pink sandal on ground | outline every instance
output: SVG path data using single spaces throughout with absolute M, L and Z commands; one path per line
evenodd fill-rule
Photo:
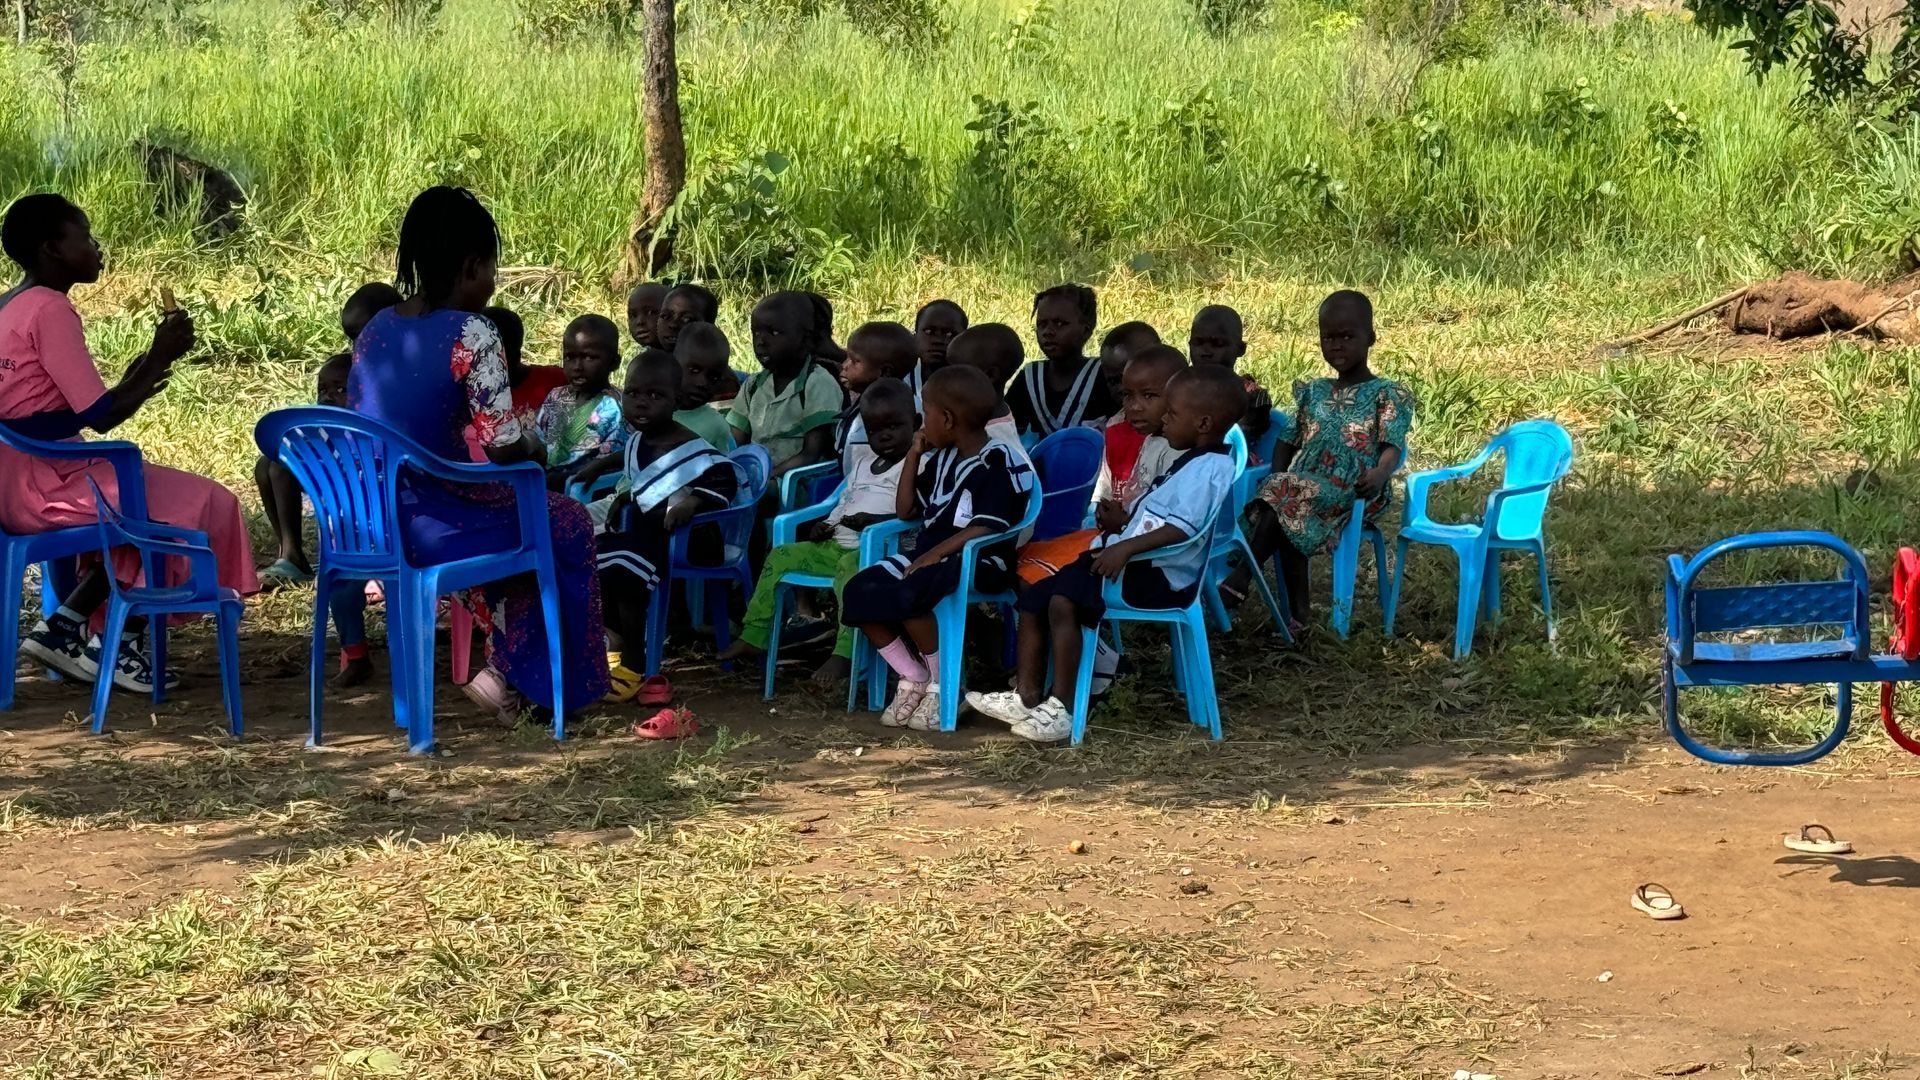
M 664 676 L 654 675 L 644 679 L 634 699 L 637 704 L 644 706 L 665 706 L 671 704 L 674 695 L 672 685 Z
M 653 740 L 675 740 L 698 735 L 700 725 L 689 709 L 683 708 L 664 708 L 647 719 L 633 725 L 632 732 L 636 737 Z
M 505 724 L 517 723 L 521 710 L 521 702 L 518 693 L 509 686 L 501 674 L 491 667 L 485 667 L 460 687 L 467 697 L 483 709 L 489 711 Z

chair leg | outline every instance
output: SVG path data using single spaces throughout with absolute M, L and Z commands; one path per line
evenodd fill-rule
M 1369 528 L 1366 534 L 1372 545 L 1376 562 L 1376 593 L 1382 604 L 1384 616 L 1384 601 L 1390 569 L 1387 556 L 1387 547 L 1383 532 L 1375 528 Z
M 1537 542 L 1534 548 L 1538 575 L 1538 581 L 1543 611 L 1546 622 L 1550 647 L 1557 650 L 1557 636 L 1552 607 L 1546 554 L 1544 542 Z
M 114 683 L 113 668 L 129 614 L 127 604 L 116 594 L 110 600 L 102 636 L 101 668 L 94 685 L 92 728 L 93 734 L 103 734 L 110 693 Z
M 1091 686 L 1098 627 L 1082 629 L 1082 646 L 1079 666 L 1076 675 L 1074 699 L 1072 703 L 1072 722 L 1071 745 L 1078 747 L 1083 740 L 1090 716 L 1091 700 Z
M 1390 575 L 1384 579 L 1388 582 L 1383 597 L 1383 634 L 1388 637 L 1393 636 L 1397 613 L 1403 576 L 1407 560 L 1410 542 L 1404 537 L 1396 538 L 1394 559 Z M 1383 566 L 1383 574 L 1387 573 Z
M 335 578 L 323 563 L 315 577 L 314 619 L 310 645 L 309 695 L 310 699 L 310 731 L 307 746 L 312 747 L 322 746 L 322 727 L 330 600 Z M 396 696 L 395 705 L 398 710 L 400 698 Z M 390 639 L 396 636 L 390 631 Z M 390 662 L 399 662 L 390 657 Z
M 23 598 L 24 564 L 10 548 L 5 562 L 0 571 L 0 610 L 7 614 L 0 624 L 0 711 L 10 710 L 14 705 L 19 642 L 16 627 Z M 43 567 L 42 589 L 50 592 L 52 587 Z
M 940 670 L 934 675 L 939 681 L 939 716 L 940 730 L 950 732 L 957 728 L 958 702 L 963 694 L 962 673 L 964 660 L 967 605 L 950 599 L 936 609 L 938 630 Z
M 416 708 L 411 682 L 413 667 L 411 659 L 416 630 L 411 621 L 410 609 L 405 600 L 405 591 L 399 578 L 382 581 L 387 611 L 387 635 L 390 673 L 396 726 L 411 732 Z
M 1185 637 L 1185 648 L 1189 655 L 1188 677 L 1184 685 L 1191 719 L 1196 725 L 1205 727 L 1215 741 L 1222 739 L 1222 725 L 1204 622 L 1194 612 L 1185 620 L 1172 626 L 1177 639 Z
M 238 637 L 242 605 L 237 601 L 221 604 L 216 614 L 218 628 L 224 703 L 229 719 L 230 734 L 237 739 L 243 735 Z
M 771 700 L 775 695 L 775 684 L 782 623 L 785 617 L 785 602 L 790 589 L 786 586 L 775 582 L 772 613 L 764 662 L 763 695 L 765 700 Z M 851 682 L 858 684 L 858 669 L 850 674 Z
M 1464 659 L 1469 653 L 1478 621 L 1478 607 L 1482 589 L 1481 577 L 1485 564 L 1484 558 L 1475 558 L 1471 552 L 1458 551 L 1459 575 L 1456 618 L 1456 636 L 1454 654 L 1456 660 Z
M 1217 584 L 1207 570 L 1203 570 L 1199 591 L 1199 597 L 1210 626 L 1219 632 L 1226 633 L 1232 631 L 1232 619 L 1219 593 Z
M 1342 640 L 1349 638 L 1362 526 L 1362 507 L 1357 503 L 1334 549 L 1332 560 L 1331 586 L 1332 598 L 1331 623 Z
M 430 754 L 434 747 L 435 712 L 433 666 L 437 620 L 437 591 L 429 581 L 416 577 L 403 583 L 406 620 L 411 639 L 407 652 L 409 695 L 412 701 L 409 722 L 409 750 L 417 754 Z
M 646 671 L 642 674 L 649 678 L 660 675 L 661 670 L 672 585 L 671 579 L 663 576 L 658 581 L 650 595 L 646 628 L 645 657 Z
M 565 683 L 566 656 L 559 587 L 556 574 L 545 573 L 538 575 L 545 629 L 548 638 L 553 716 L 553 733 L 556 741 L 564 740 L 566 712 Z
M 1489 548 L 1485 556 L 1483 568 L 1483 619 L 1489 626 L 1497 626 L 1501 617 L 1500 552 L 1495 548 Z
M 152 675 L 151 699 L 156 705 L 166 701 L 166 675 L 168 667 L 168 618 L 163 611 L 156 617 L 150 618 L 148 625 L 150 663 Z M 110 662 L 118 654 L 103 651 L 103 664 Z

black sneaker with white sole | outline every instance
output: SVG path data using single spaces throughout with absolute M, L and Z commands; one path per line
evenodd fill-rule
M 120 689 L 137 693 L 151 693 L 153 689 L 152 664 L 145 650 L 139 645 L 139 635 L 128 635 L 123 637 L 113 670 L 114 686 Z M 94 636 L 85 648 L 85 655 L 98 671 L 102 650 L 99 636 Z M 179 686 L 178 674 L 171 670 L 167 673 L 166 688 L 171 691 Z
M 50 627 L 45 621 L 40 621 L 21 642 L 20 653 L 67 678 L 86 683 L 93 683 L 98 675 L 98 660 L 91 656 L 79 634 Z

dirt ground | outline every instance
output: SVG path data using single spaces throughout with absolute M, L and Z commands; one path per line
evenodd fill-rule
M 928 860 L 973 860 L 981 869 L 960 887 L 1008 904 L 1165 935 L 1230 926 L 1252 956 L 1230 974 L 1289 1000 L 1313 1001 L 1426 973 L 1499 1017 L 1499 1044 L 1469 1070 L 1504 1078 L 1663 1076 L 1920 1076 L 1920 926 L 1911 889 L 1920 885 L 1920 763 L 1883 753 L 1878 736 L 1836 764 L 1797 770 L 1714 769 L 1659 741 L 1525 749 L 1442 744 L 1364 760 L 1291 759 L 1258 776 L 1233 768 L 1259 746 L 1229 741 L 1182 758 L 1190 784 L 1048 768 L 1073 750 L 1033 751 L 973 722 L 952 736 L 906 737 L 796 695 L 775 715 L 736 679 L 695 688 L 696 708 L 755 740 L 734 753 L 764 770 L 765 783 L 724 812 L 790 818 L 810 858 L 781 872 L 840 881 L 850 899 L 880 898 L 903 887 L 900 868 Z M 439 835 L 516 818 L 511 798 L 460 777 L 498 775 L 576 754 L 588 760 L 674 752 L 611 732 L 556 746 L 472 723 L 458 694 L 442 694 L 446 758 L 408 759 L 380 691 L 330 701 L 330 747 L 302 750 L 306 701 L 297 671 L 270 656 L 248 689 L 249 735 L 237 750 L 218 739 L 212 669 L 187 655 L 197 686 L 158 710 L 122 696 L 105 740 L 85 732 L 72 688 L 26 678 L 17 710 L 0 716 L 0 810 L 21 797 L 92 823 L 85 828 L 12 830 L 0 815 L 0 916 L 77 932 L 201 891 L 233 896 L 256 867 L 298 855 L 314 841 L 301 822 L 350 804 L 365 810 L 326 836 Z M 1815 820 L 1855 842 L 1857 855 L 1822 859 L 1784 851 L 1780 835 Z M 1654 923 L 1627 905 L 1635 885 L 1665 883 L 1689 910 L 1685 921 Z M 559 843 L 627 842 L 623 831 L 554 831 Z

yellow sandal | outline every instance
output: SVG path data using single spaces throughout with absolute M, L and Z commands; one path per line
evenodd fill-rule
M 623 704 L 632 702 L 638 695 L 646 681 L 645 677 L 617 662 L 610 664 L 610 674 L 611 688 L 602 701 L 611 704 Z

